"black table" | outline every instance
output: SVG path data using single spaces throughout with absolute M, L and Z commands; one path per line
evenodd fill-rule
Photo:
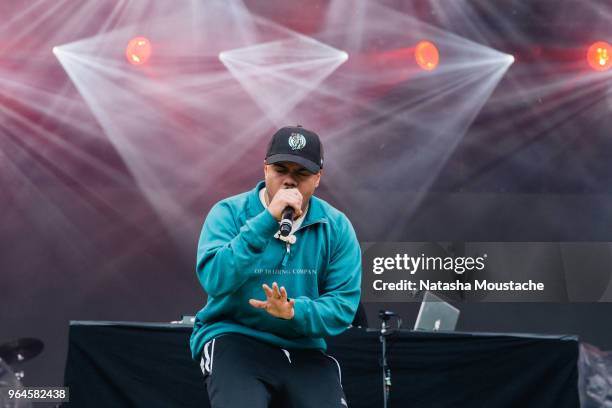
M 389 358 L 393 379 L 390 407 L 539 407 L 578 407 L 578 365 L 579 345 L 576 336 L 545 336 L 491 333 L 432 333 L 401 331 L 389 337 Z M 191 327 L 170 324 L 72 321 L 70 325 L 69 348 L 64 382 L 70 389 L 70 407 L 208 407 L 207 395 L 198 362 L 191 360 L 188 344 Z M 382 406 L 382 376 L 379 364 L 381 348 L 377 332 L 351 328 L 341 335 L 328 340 L 328 352 L 338 359 L 342 367 L 342 382 L 351 408 Z

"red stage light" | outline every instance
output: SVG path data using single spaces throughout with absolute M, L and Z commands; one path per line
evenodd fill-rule
M 147 38 L 143 37 L 137 37 L 130 40 L 126 48 L 126 56 L 128 60 L 131 64 L 137 65 L 141 65 L 147 62 L 151 55 L 152 51 L 152 47 L 150 42 Z
M 438 66 L 439 62 L 439 52 L 436 46 L 432 43 L 428 41 L 422 41 L 417 44 L 415 51 L 415 58 L 417 63 L 423 70 L 430 71 L 434 70 Z
M 611 45 L 603 41 L 599 41 L 591 45 L 588 50 L 587 55 L 587 60 L 589 64 L 594 70 L 599 71 L 605 71 L 609 69 L 612 65 L 612 49 Z

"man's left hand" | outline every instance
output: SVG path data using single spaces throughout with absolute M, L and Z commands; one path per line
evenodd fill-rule
M 265 309 L 270 314 L 276 317 L 289 320 L 294 317 L 294 307 L 295 301 L 294 299 L 288 300 L 288 296 L 284 287 L 279 287 L 275 281 L 270 289 L 269 285 L 263 284 L 262 287 L 266 295 L 266 300 L 262 301 L 254 299 L 249 300 L 250 305 L 257 308 Z

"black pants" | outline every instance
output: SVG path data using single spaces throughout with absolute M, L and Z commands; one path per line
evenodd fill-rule
M 305 350 L 297 349 L 285 350 L 243 335 L 229 334 L 219 337 L 207 343 L 204 348 L 201 365 L 208 391 L 211 408 L 266 408 L 271 407 L 294 408 L 346 408 L 347 404 L 341 384 L 341 371 L 338 362 L 332 357 L 319 350 Z

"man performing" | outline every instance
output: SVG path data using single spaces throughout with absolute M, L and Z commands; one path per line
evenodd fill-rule
M 212 408 L 321 407 L 347 407 L 341 384 L 341 370 L 337 361 L 325 353 L 326 344 L 322 337 L 340 334 L 350 325 L 359 303 L 361 274 L 361 253 L 353 227 L 345 215 L 313 194 L 322 177 L 323 149 L 317 134 L 299 126 L 280 128 L 270 141 L 264 163 L 265 180 L 250 191 L 223 200 L 213 206 L 205 220 L 198 246 L 196 271 L 201 284 L 208 295 L 207 305 L 197 313 L 190 343 L 193 359 L 200 360 Z M 293 210 L 294 218 L 289 235 L 284 237 L 278 229 L 282 217 L 291 217 L 289 209 Z

